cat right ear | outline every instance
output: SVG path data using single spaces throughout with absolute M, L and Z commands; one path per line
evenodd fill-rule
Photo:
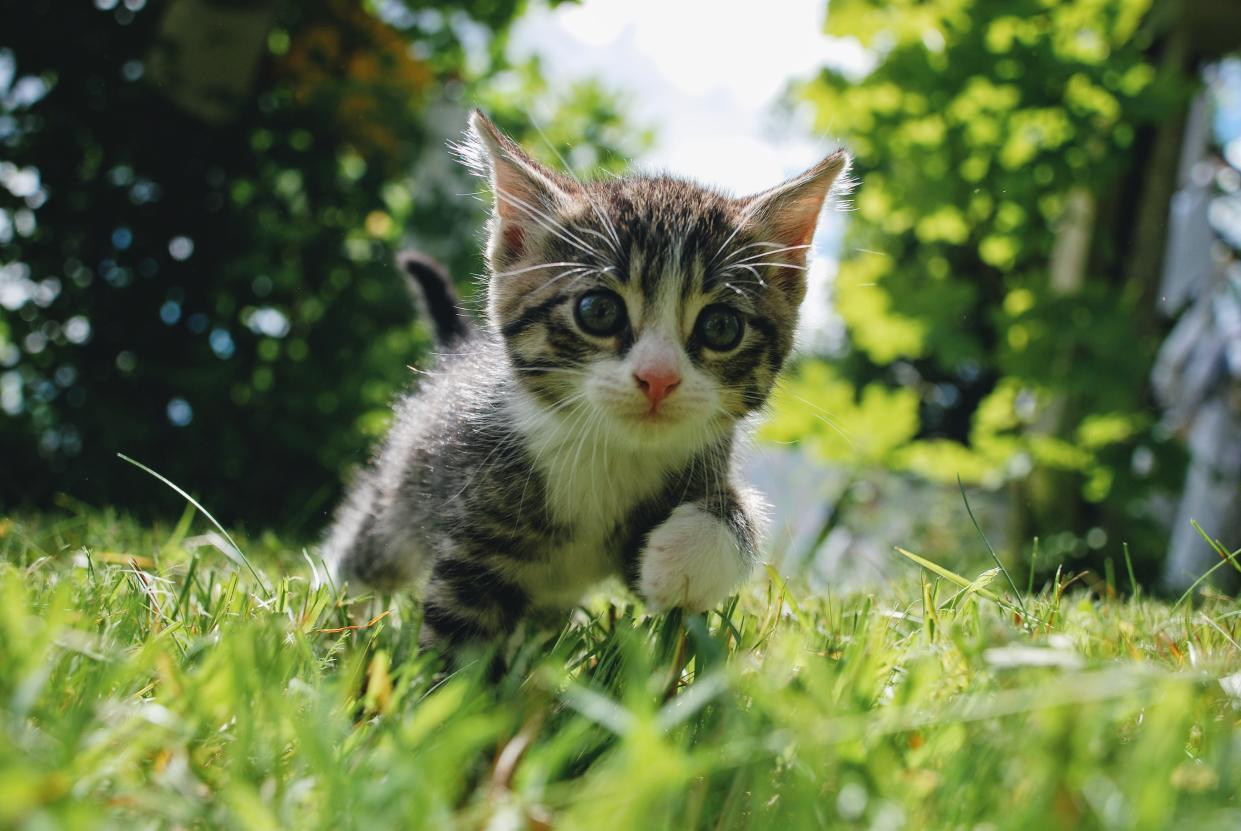
M 526 249 L 534 235 L 556 224 L 555 215 L 571 202 L 578 187 L 576 183 L 552 171 L 530 157 L 510 138 L 502 132 L 478 109 L 470 117 L 470 140 L 463 153 L 468 164 L 478 173 L 489 178 L 493 195 L 495 223 L 488 252 L 495 267 L 502 267 L 515 261 Z

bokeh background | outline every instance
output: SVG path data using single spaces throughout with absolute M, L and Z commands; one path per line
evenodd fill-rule
M 467 299 L 476 285 L 486 195 L 445 149 L 477 105 L 542 159 L 586 177 L 628 169 L 670 169 L 741 193 L 766 187 L 842 143 L 855 154 L 858 190 L 823 222 L 798 356 L 748 464 L 773 501 L 779 530 L 772 555 L 818 582 L 882 577 L 894 543 L 950 563 L 986 551 L 962 495 L 995 548 L 1046 575 L 1063 566 L 1104 576 L 1130 565 L 1143 583 L 1182 586 L 1219 559 L 1190 520 L 1231 550 L 1241 543 L 1241 9 L 1234 0 L 796 0 L 759 4 L 642 0 L 569 3 L 303 0 L 36 0 L 6 4 L 0 29 L 0 509 L 59 510 L 83 504 L 157 517 L 178 510 L 168 488 L 117 459 L 118 451 L 143 461 L 200 498 L 224 522 L 313 542 L 345 481 L 386 427 L 389 404 L 428 355 L 429 341 L 392 266 L 393 252 L 412 242 L 450 265 Z

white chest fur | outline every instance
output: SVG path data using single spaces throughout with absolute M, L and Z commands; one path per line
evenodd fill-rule
M 541 564 L 527 575 L 527 585 L 537 605 L 570 605 L 579 600 L 584 590 L 608 576 L 618 573 L 621 564 L 607 543 L 618 523 L 624 522 L 634 508 L 657 493 L 664 484 L 666 475 L 686 463 L 691 451 L 647 450 L 619 443 L 600 419 L 579 413 L 551 414 L 532 401 L 519 399 L 514 405 L 517 422 L 527 441 L 527 448 L 547 487 L 545 508 L 557 525 L 571 529 L 570 538 L 547 553 Z

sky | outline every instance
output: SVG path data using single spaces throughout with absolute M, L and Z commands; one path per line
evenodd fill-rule
M 670 171 L 741 194 L 761 191 L 812 165 L 840 145 L 832 137 L 811 133 L 808 114 L 793 112 L 791 119 L 779 119 L 774 108 L 791 81 L 808 78 L 828 64 L 851 75 L 865 74 L 872 58 L 855 40 L 832 38 L 823 33 L 827 0 L 768 0 L 758 3 L 694 0 L 586 0 L 551 10 L 537 5 L 520 20 L 512 36 L 512 57 L 540 54 L 548 78 L 554 83 L 593 76 L 628 99 L 628 111 L 637 123 L 654 128 L 656 145 L 636 161 L 637 168 Z M 779 448 L 755 448 L 746 460 L 746 478 L 771 497 L 775 551 L 801 552 L 816 533 L 823 508 L 841 486 L 833 472 Z M 845 213 L 828 211 L 817 234 L 798 341 L 805 350 L 832 349 L 843 335 L 843 328 L 832 312 L 829 294 Z M 863 551 L 852 558 L 865 563 L 883 555 Z
M 550 79 L 594 76 L 626 94 L 635 119 L 656 129 L 657 147 L 639 162 L 645 167 L 662 168 L 741 192 L 759 191 L 814 163 L 836 145 L 827 137 L 812 137 L 803 129 L 781 129 L 770 110 L 791 80 L 808 77 L 826 64 L 860 71 L 870 58 L 855 40 L 830 38 L 823 33 L 826 0 L 776 0 L 750 6 L 762 13 L 720 13 L 721 3 L 702 0 L 589 0 L 551 10 L 539 5 L 519 22 L 512 41 L 515 55 L 542 54 Z
M 654 128 L 656 145 L 635 162 L 640 169 L 670 171 L 741 194 L 761 191 L 814 164 L 839 144 L 830 137 L 810 134 L 808 114 L 794 112 L 791 120 L 776 117 L 775 105 L 791 81 L 807 78 L 828 64 L 850 74 L 864 74 L 872 58 L 857 41 L 824 35 L 826 0 L 781 0 L 733 5 L 723 14 L 721 0 L 585 0 L 550 10 L 540 3 L 519 21 L 512 38 L 512 56 L 540 55 L 552 83 L 594 76 L 627 99 L 629 113 L 637 123 Z M 844 215 L 828 213 L 817 237 L 800 341 L 807 346 L 828 346 L 839 333 L 831 318 L 827 294 Z M 738 13 L 733 9 L 749 7 L 752 13 Z

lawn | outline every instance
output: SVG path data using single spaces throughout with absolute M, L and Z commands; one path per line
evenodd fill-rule
M 480 660 L 447 675 L 417 650 L 418 606 L 406 597 L 346 599 L 310 585 L 314 556 L 269 535 L 230 543 L 190 509 L 174 524 L 142 525 L 107 512 L 72 510 L 0 520 L 0 827 L 572 829 L 807 828 L 1240 828 L 1241 606 L 1201 588 L 1180 604 L 1133 595 L 1125 578 L 1118 587 L 1064 576 L 1027 593 L 1025 576 L 986 572 L 959 583 L 892 552 L 905 577 L 877 593 L 815 596 L 768 573 L 722 610 L 704 616 L 651 618 L 621 590 L 594 597 L 563 629 L 527 631 L 498 684 L 486 683 Z

